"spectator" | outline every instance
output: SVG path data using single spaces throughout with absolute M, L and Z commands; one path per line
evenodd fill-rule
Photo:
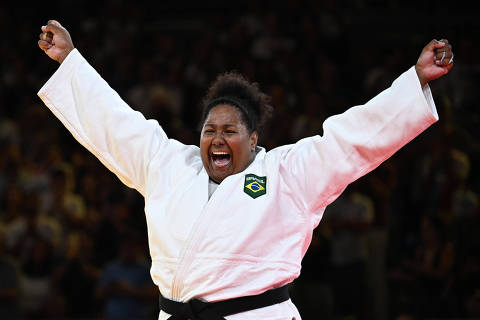
M 54 298 L 53 291 L 52 274 L 55 263 L 51 244 L 45 238 L 37 238 L 32 244 L 31 249 L 24 258 L 21 268 L 20 284 L 21 294 L 20 308 L 22 313 L 27 319 L 37 317 L 47 317 L 49 314 L 50 301 Z
M 45 215 L 53 217 L 61 222 L 66 231 L 79 228 L 82 224 L 86 214 L 86 208 L 84 200 L 81 195 L 74 191 L 75 183 L 73 173 L 70 167 L 62 167 L 58 168 L 54 168 L 50 174 L 50 191 L 47 198 L 45 200 Z
M 20 294 L 18 269 L 15 262 L 5 249 L 5 236 L 3 228 L 0 227 L 0 319 L 17 319 L 20 315 L 18 305 L 18 298 Z
M 98 309 L 94 295 L 95 286 L 101 271 L 91 263 L 93 245 L 91 238 L 88 234 L 81 232 L 71 232 L 66 239 L 65 257 L 55 269 L 55 284 L 56 294 L 64 300 L 65 306 L 65 317 L 71 319 L 87 319 L 94 318 Z
M 404 260 L 400 270 L 391 271 L 390 276 L 393 281 L 394 280 L 393 284 L 399 285 L 406 292 L 397 292 L 393 291 L 391 296 L 397 296 L 404 298 L 409 295 L 412 300 L 408 303 L 413 304 L 414 309 L 422 317 L 437 317 L 442 315 L 446 312 L 445 308 L 451 293 L 449 290 L 451 283 L 455 260 L 455 249 L 452 242 L 448 240 L 442 220 L 438 217 L 434 216 L 423 216 L 420 221 L 419 242 L 412 257 Z
M 103 314 L 107 320 L 128 319 L 147 319 L 152 316 L 148 305 L 158 297 L 158 290 L 153 284 L 151 280 L 148 268 L 139 262 L 138 250 L 140 244 L 138 236 L 133 235 L 129 232 L 120 237 L 120 244 L 118 254 L 118 258 L 108 262 L 102 272 L 96 290 L 96 296 L 104 306 L 104 310 Z
M 350 185 L 340 197 L 326 209 L 325 214 L 326 222 L 331 230 L 331 269 L 330 284 L 333 289 L 334 298 L 335 314 L 346 316 L 366 316 L 371 310 L 371 302 L 368 296 L 367 286 L 368 232 L 371 228 L 375 215 L 374 207 L 370 197 L 359 191 L 359 181 Z

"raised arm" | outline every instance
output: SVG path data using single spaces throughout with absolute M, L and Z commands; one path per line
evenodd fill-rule
M 422 51 L 416 64 L 394 81 L 391 86 L 363 105 L 353 107 L 341 114 L 330 117 L 323 123 L 324 135 L 304 139 L 295 144 L 283 158 L 284 173 L 291 189 L 296 191 L 300 201 L 308 212 L 318 212 L 336 199 L 349 184 L 372 170 L 439 119 L 428 82 L 445 75 L 452 68 L 453 56 L 450 44 L 445 40 L 440 41 L 432 40 Z
M 60 63 L 58 70 L 40 90 L 38 94 L 46 105 L 71 133 L 75 139 L 91 152 L 127 186 L 137 189 L 140 193 L 144 194 L 149 163 L 153 156 L 161 149 L 163 153 L 167 153 L 169 141 L 162 129 L 155 120 L 146 120 L 142 114 L 131 109 L 121 98 L 82 56 L 74 46 L 68 31 L 56 21 L 50 20 L 47 26 L 43 26 L 38 45 L 50 58 Z

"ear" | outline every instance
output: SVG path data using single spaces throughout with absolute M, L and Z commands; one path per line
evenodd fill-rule
M 250 145 L 252 153 L 254 150 L 255 152 L 255 148 L 257 144 L 258 140 L 258 135 L 257 131 L 253 131 L 250 136 Z

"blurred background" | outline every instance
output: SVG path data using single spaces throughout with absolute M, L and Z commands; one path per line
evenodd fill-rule
M 0 25 L 2 29 L 0 91 L 0 319 L 157 319 L 158 294 L 149 277 L 150 262 L 142 197 L 126 187 L 94 157 L 78 144 L 35 94 L 59 66 L 36 47 L 41 26 L 55 18 L 69 30 L 76 47 L 129 104 L 149 118 L 157 118 L 169 136 L 188 144 L 198 144 L 199 103 L 210 83 L 220 72 L 239 70 L 271 96 L 275 115 L 261 136 L 260 143 L 268 149 L 322 132 L 322 122 L 328 117 L 365 102 L 390 85 L 395 78 L 415 64 L 423 47 L 432 39 L 447 38 L 453 46 L 455 66 L 449 75 L 430 84 L 441 119 L 374 171 L 350 185 L 342 196 L 327 209 L 304 260 L 301 276 L 291 286 L 292 298 L 304 319 L 480 319 L 480 202 L 478 81 L 480 72 L 478 11 L 460 2 L 384 1 L 366 0 L 344 1 L 212 1 L 191 3 L 179 0 L 150 3 L 114 1 L 93 2 L 79 1 L 19 3 L 5 2 L 0 3 Z

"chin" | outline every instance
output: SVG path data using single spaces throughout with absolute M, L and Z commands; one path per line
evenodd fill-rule
M 233 174 L 233 172 L 228 172 L 230 173 L 213 173 L 210 177 L 212 180 L 218 183 L 221 183 L 224 179 Z
M 228 175 L 224 176 L 212 176 L 214 177 L 210 176 L 210 177 L 213 181 L 217 183 L 221 183 Z

